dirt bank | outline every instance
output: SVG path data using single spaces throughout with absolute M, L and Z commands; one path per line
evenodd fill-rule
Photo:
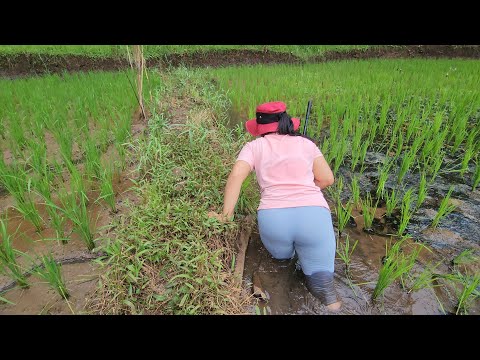
M 380 48 L 371 48 L 364 50 L 355 49 L 347 51 L 330 51 L 307 59 L 303 59 L 290 53 L 282 53 L 269 51 L 245 50 L 212 51 L 200 53 L 171 54 L 156 58 L 147 59 L 147 65 L 153 67 L 163 67 L 172 66 L 176 67 L 182 65 L 189 67 L 217 67 L 237 65 L 270 64 L 286 63 L 293 64 L 353 59 L 388 58 L 461 58 L 480 59 L 480 46 L 472 45 L 409 45 L 407 46 L 391 46 Z M 114 58 L 97 58 L 75 55 L 50 55 L 28 54 L 17 54 L 15 55 L 0 55 L 0 77 L 11 78 L 54 73 L 86 71 L 113 71 L 128 68 L 129 64 L 126 59 Z

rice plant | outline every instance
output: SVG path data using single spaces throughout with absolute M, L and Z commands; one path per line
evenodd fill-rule
M 473 158 L 474 152 L 475 151 L 473 147 L 470 147 L 466 149 L 461 165 L 459 172 L 462 177 L 463 177 L 465 173 L 468 169 L 468 165 L 471 159 Z
M 103 199 L 108 205 L 113 213 L 117 212 L 116 206 L 115 193 L 113 187 L 113 180 L 114 170 L 112 166 L 107 166 L 104 170 L 101 175 L 100 182 L 100 195 L 97 201 Z
M 389 192 L 387 191 L 385 195 L 386 201 L 386 216 L 391 217 L 398 204 L 399 200 L 397 190 L 393 189 Z
M 61 270 L 61 265 L 56 262 L 54 258 L 52 253 L 48 253 L 48 254 L 41 257 L 41 266 L 36 266 L 32 272 L 49 283 L 52 288 L 54 288 L 66 301 L 70 295 L 65 283 Z
M 74 193 L 76 192 L 66 193 L 64 188 L 62 194 L 60 197 L 61 206 L 58 206 L 51 201 L 46 201 L 47 206 L 49 206 L 63 213 L 67 218 L 71 220 L 74 225 L 74 230 L 79 234 L 89 250 L 93 250 L 95 248 L 94 237 L 94 232 L 91 228 L 95 225 L 92 221 L 87 211 L 87 206 L 88 198 L 84 192 Z
M 50 223 L 51 227 L 55 230 L 57 240 L 60 240 L 64 244 L 68 244 L 68 238 L 66 237 L 65 230 L 66 217 L 65 217 L 63 212 L 51 206 L 48 206 L 47 202 L 46 210 L 50 218 Z M 47 201 L 51 201 L 51 199 L 46 199 Z
M 475 172 L 473 179 L 472 188 L 472 190 L 473 192 L 480 183 L 480 161 L 477 160 L 477 162 Z
M 354 251 L 358 243 L 358 240 L 355 241 L 352 246 L 350 239 L 350 236 L 347 234 L 346 238 L 345 236 L 345 241 L 340 241 L 340 238 L 337 239 L 336 253 L 342 260 L 345 264 L 345 272 L 348 278 L 350 275 L 350 270 L 351 258 Z
M 355 175 L 354 175 L 351 182 L 350 186 L 350 190 L 352 194 L 353 202 L 354 206 L 358 209 L 361 205 L 360 190 L 358 177 Z
M 87 175 L 91 178 L 100 178 L 101 176 L 100 154 L 98 149 L 95 143 L 92 139 L 87 139 L 85 145 L 85 170 Z
M 377 199 L 377 203 L 373 204 L 373 200 L 370 193 L 367 193 L 366 199 L 362 200 L 362 213 L 364 221 L 364 230 L 368 231 L 372 231 L 372 226 L 376 211 L 378 203 Z
M 18 168 L 10 170 L 0 164 L 0 180 L 3 185 L 14 198 L 16 203 L 15 208 L 22 214 L 24 218 L 30 221 L 35 227 L 37 231 L 41 231 L 43 228 L 43 221 L 36 207 L 32 197 L 33 193 L 32 184 L 32 178 L 27 179 L 27 175 L 22 169 Z
M 436 287 L 441 285 L 436 284 L 436 278 L 435 271 L 439 265 L 443 263 L 443 259 L 434 265 L 428 264 L 424 270 L 418 276 L 414 278 L 410 286 L 408 291 L 409 293 L 420 290 L 424 288 L 431 288 Z
M 412 166 L 413 163 L 416 156 L 415 152 L 413 151 L 409 151 L 405 153 L 404 154 L 398 176 L 398 184 L 401 184 L 405 176 L 408 171 Z
M 385 192 L 385 185 L 388 179 L 391 168 L 393 164 L 393 161 L 386 161 L 383 167 L 378 166 L 378 171 L 379 175 L 378 182 L 377 190 L 376 192 L 377 198 L 384 198 Z
M 353 203 L 349 201 L 344 207 L 341 202 L 338 202 L 336 207 L 336 211 L 338 222 L 338 228 L 339 234 L 341 234 L 345 228 L 351 216 L 352 211 L 353 207 Z
M 402 201 L 401 212 L 400 223 L 397 234 L 401 237 L 403 235 L 409 223 L 412 216 L 413 216 L 414 210 L 410 210 L 413 200 L 412 193 L 413 195 L 413 188 L 410 188 L 404 195 Z
M 8 234 L 6 220 L 0 218 L 0 234 L 1 238 L 0 247 L 0 263 L 1 269 L 5 274 L 13 279 L 22 288 L 28 288 L 29 284 L 22 270 L 22 267 L 18 264 L 17 259 L 18 254 L 22 255 L 23 253 L 13 248 L 12 243 L 12 238 L 10 234 Z
M 457 300 L 456 311 L 456 315 L 461 314 L 466 315 L 475 299 L 476 299 L 480 296 L 480 292 L 478 289 L 480 285 L 480 272 L 476 272 L 474 275 L 462 274 L 458 269 L 455 273 L 440 275 L 438 277 L 448 280 L 460 285 L 463 289 L 460 291 L 456 290 Z
M 480 272 L 477 272 L 474 276 L 466 275 L 462 275 L 463 290 L 460 294 L 458 301 L 456 315 L 460 314 L 467 314 L 470 306 L 474 299 L 478 298 L 480 295 L 478 288 L 480 285 Z
M 456 206 L 450 202 L 450 198 L 452 193 L 454 189 L 454 186 L 451 186 L 447 194 L 442 200 L 436 215 L 433 220 L 431 224 L 432 228 L 436 228 L 439 224 L 442 219 L 456 209 Z
M 400 279 L 404 284 L 403 277 L 406 276 L 411 271 L 422 248 L 420 245 L 415 245 L 408 256 L 403 250 L 403 246 L 406 239 L 404 238 L 395 243 L 389 250 L 386 242 L 386 254 L 385 261 L 380 268 L 378 280 L 372 295 L 372 300 L 375 301 L 379 296 L 383 296 L 385 291 L 395 280 Z
M 474 263 L 478 261 L 479 260 L 478 256 L 475 255 L 475 250 L 473 249 L 465 249 L 451 261 L 454 265 L 458 265 Z
M 1 296 L 0 297 L 0 302 L 7 303 L 5 304 L 15 305 L 14 303 L 6 299 Z
M 445 155 L 445 151 L 441 151 L 434 157 L 433 158 L 433 164 L 429 167 L 431 176 L 430 183 L 433 183 L 439 172 L 444 160 Z
M 422 172 L 422 173 L 419 185 L 417 198 L 416 205 L 416 209 L 419 209 L 420 207 L 423 203 L 427 195 L 428 189 L 427 183 L 426 176 L 425 172 Z

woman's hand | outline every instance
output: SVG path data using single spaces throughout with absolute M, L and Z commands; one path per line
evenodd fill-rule
M 213 211 L 210 211 L 208 214 L 209 218 L 214 218 L 218 220 L 220 222 L 224 223 L 230 221 L 230 220 L 227 216 L 223 214 L 219 214 Z

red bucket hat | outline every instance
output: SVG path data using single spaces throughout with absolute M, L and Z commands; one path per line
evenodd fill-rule
M 247 131 L 254 136 L 259 136 L 266 133 L 272 132 L 276 132 L 278 128 L 278 122 L 280 117 L 274 115 L 280 115 L 286 111 L 286 106 L 284 102 L 270 102 L 259 105 L 256 109 L 256 118 L 254 119 L 248 120 L 245 124 Z M 299 128 L 300 124 L 300 119 L 296 118 L 292 118 L 295 132 Z

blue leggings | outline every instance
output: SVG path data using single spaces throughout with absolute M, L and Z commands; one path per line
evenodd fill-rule
M 275 259 L 290 259 L 297 253 L 300 264 L 305 275 L 311 275 L 317 272 L 322 271 L 334 272 L 334 264 L 336 244 L 331 215 L 330 211 L 324 207 L 316 206 L 306 206 L 302 207 L 281 208 L 258 210 L 258 219 L 259 231 L 262 242 L 266 248 Z

